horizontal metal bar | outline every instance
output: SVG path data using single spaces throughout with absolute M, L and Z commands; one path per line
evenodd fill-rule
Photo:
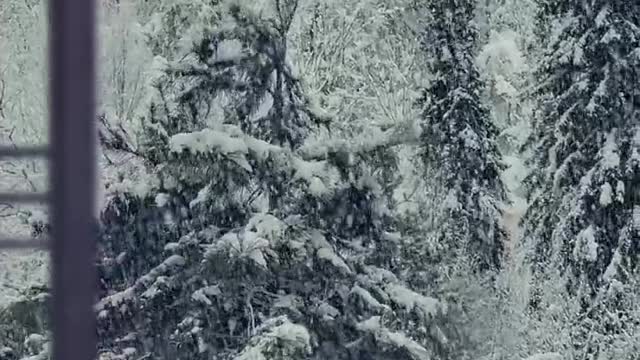
M 0 203 L 27 203 L 48 202 L 49 198 L 49 194 L 43 193 L 24 193 L 14 192 L 16 193 L 10 192 L 12 193 L 0 193 Z
M 8 238 L 0 237 L 0 250 L 9 250 L 32 249 L 48 249 L 50 243 L 49 243 L 48 239 L 21 238 Z
M 0 145 L 0 158 L 5 158 L 9 157 L 13 158 L 36 157 L 48 157 L 49 153 L 48 148 L 45 146 L 14 147 L 4 145 Z

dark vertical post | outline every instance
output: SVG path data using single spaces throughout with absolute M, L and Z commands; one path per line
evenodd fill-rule
M 93 226 L 95 179 L 95 135 L 94 131 L 95 93 L 94 35 L 95 11 L 95 0 L 49 0 L 50 29 L 49 34 L 50 78 L 50 128 L 51 154 L 50 169 L 52 197 L 51 208 L 52 217 L 53 313 L 53 360 L 94 360 L 96 356 L 96 332 L 93 308 L 96 273 L 94 266 L 95 236 Z

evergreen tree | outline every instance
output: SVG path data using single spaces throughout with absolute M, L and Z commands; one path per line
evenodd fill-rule
M 497 131 L 491 120 L 489 112 L 483 105 L 480 98 L 483 85 L 474 63 L 474 56 L 476 52 L 476 32 L 473 22 L 475 1 L 430 1 L 428 5 L 431 21 L 423 36 L 423 46 L 430 59 L 429 67 L 433 77 L 419 102 L 423 107 L 422 157 L 426 165 L 435 172 L 444 189 L 443 203 L 445 210 L 436 240 L 441 249 L 434 252 L 438 257 L 452 259 L 453 253 L 468 256 L 473 263 L 472 270 L 481 272 L 499 268 L 506 238 L 505 232 L 501 226 L 501 206 L 506 197 L 500 174 L 503 167 L 497 147 L 494 141 Z
M 144 134 L 139 152 L 146 160 L 152 176 L 133 188 L 122 185 L 103 213 L 99 264 L 103 289 L 98 306 L 100 348 L 112 357 L 145 356 L 164 359 L 387 359 L 425 359 L 445 345 L 441 335 L 448 331 L 438 320 L 447 309 L 436 300 L 409 290 L 394 274 L 398 256 L 398 243 L 380 185 L 365 167 L 346 160 L 358 155 L 346 147 L 333 148 L 307 140 L 317 126 L 328 124 L 305 95 L 299 80 L 292 74 L 286 55 L 286 36 L 297 2 L 276 1 L 276 17 L 264 19 L 237 5 L 221 8 L 221 22 L 205 30 L 191 52 L 178 62 L 164 62 L 154 82 L 155 92 L 144 120 Z
M 535 152 L 532 159 L 533 171 L 526 180 L 532 204 L 525 218 L 526 244 L 532 248 L 531 261 L 540 283 L 550 271 L 559 271 L 566 276 L 568 292 L 581 299 L 586 316 L 599 323 L 613 321 L 606 331 L 610 334 L 623 332 L 624 325 L 618 320 L 609 319 L 607 312 L 623 310 L 625 286 L 637 267 L 639 250 L 638 220 L 632 217 L 639 204 L 640 174 L 640 97 L 636 88 L 640 77 L 640 4 L 621 0 L 584 2 L 547 0 L 540 3 L 540 18 L 550 19 L 552 26 L 550 42 L 537 75 L 541 85 L 538 90 L 539 110 L 529 146 Z M 588 352 L 597 353 L 608 345 L 582 344 Z M 583 340 L 588 336 L 586 331 L 577 338 Z M 538 305 L 539 298 L 535 298 L 532 305 Z
M 440 354 L 441 359 L 469 359 L 475 356 L 483 340 L 473 334 L 473 313 L 478 296 L 483 296 L 484 289 L 490 289 L 493 276 L 501 267 L 506 237 L 501 221 L 503 204 L 506 200 L 506 192 L 500 177 L 503 167 L 495 140 L 498 130 L 492 122 L 489 110 L 483 105 L 481 95 L 484 85 L 475 64 L 477 45 L 477 33 L 473 21 L 475 10 L 475 1 L 430 1 L 423 4 L 429 17 L 422 33 L 421 44 L 428 60 L 428 68 L 431 73 L 429 85 L 424 89 L 418 103 L 422 108 L 421 119 L 420 154 L 425 170 L 424 177 L 429 179 L 429 190 L 435 197 L 432 207 L 424 207 L 425 217 L 416 219 L 417 224 L 403 224 L 412 239 L 403 249 L 405 254 L 404 274 L 411 285 L 446 300 L 449 305 L 448 325 L 457 331 L 449 337 L 450 347 Z M 434 219 L 430 224 L 421 224 L 428 218 Z

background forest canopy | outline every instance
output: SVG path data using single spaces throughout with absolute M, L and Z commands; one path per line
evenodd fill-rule
M 640 354 L 640 89 L 640 5 L 626 0 L 348 0 L 100 0 L 99 5 L 98 101 L 99 179 L 96 319 L 100 360 L 183 359 L 282 360 L 287 359 L 526 360 L 637 360 Z M 14 146 L 47 142 L 46 1 L 0 0 L 0 142 Z M 50 359 L 48 257 L 40 251 L 0 251 L 0 360 Z M 44 237 L 48 231 L 46 208 L 0 204 L 0 234 Z M 46 163 L 1 160 L 0 189 L 20 191 L 46 190 Z

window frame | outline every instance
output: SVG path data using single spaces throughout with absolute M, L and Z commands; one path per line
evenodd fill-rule
M 49 164 L 49 193 L 12 193 L 0 191 L 0 201 L 12 203 L 43 202 L 49 206 L 51 231 L 49 239 L 8 238 L 0 234 L 0 250 L 41 248 L 50 251 L 52 270 L 51 278 L 52 296 L 51 312 L 53 345 L 51 355 L 54 360 L 93 360 L 97 358 L 96 318 L 93 309 L 97 286 L 97 270 L 95 264 L 96 232 L 94 215 L 96 168 L 95 104 L 96 82 L 95 68 L 96 24 L 96 0 L 48 0 L 49 120 L 49 145 L 17 148 L 0 145 L 0 159 L 8 158 L 39 157 L 47 159 Z

